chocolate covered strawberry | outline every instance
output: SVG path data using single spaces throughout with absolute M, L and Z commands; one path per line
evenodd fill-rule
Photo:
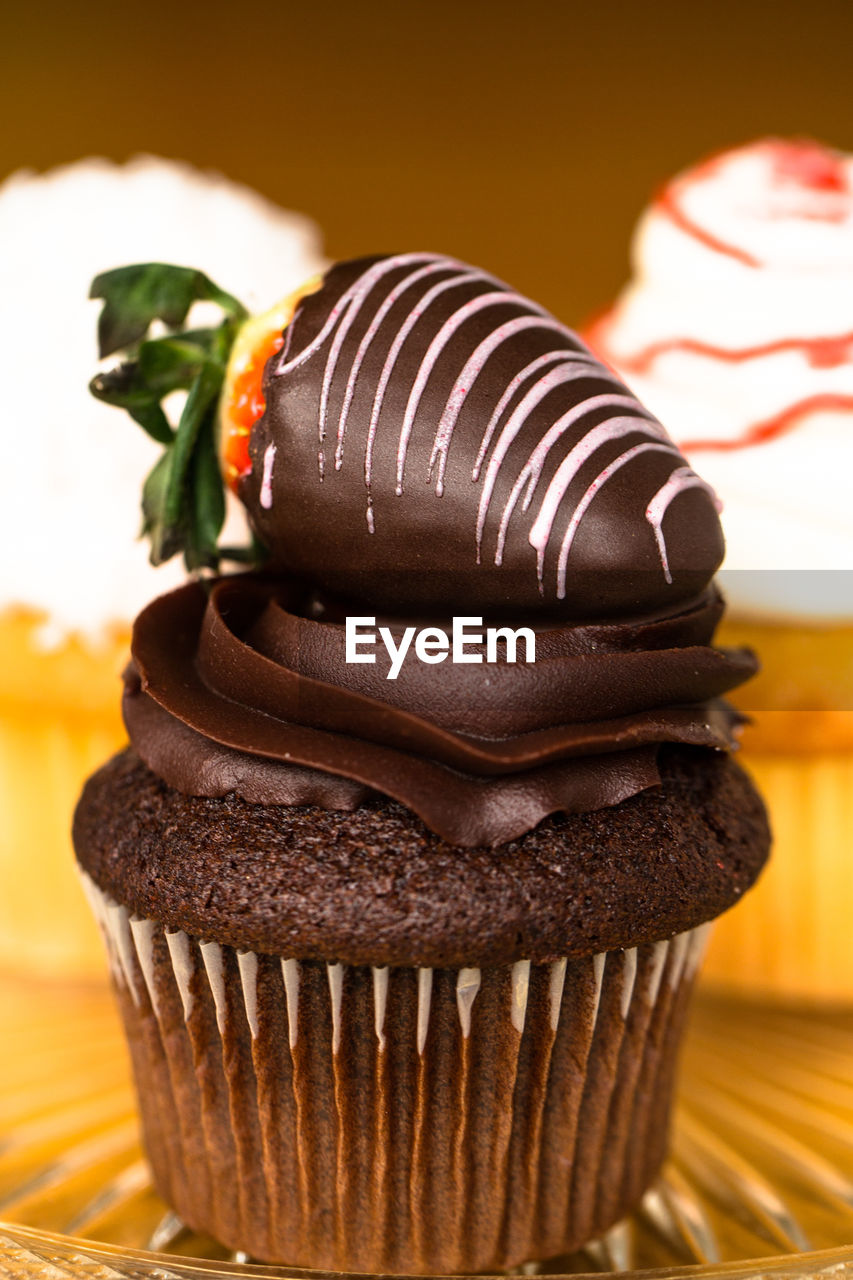
M 571 331 L 540 307 L 486 273 L 440 254 L 408 253 L 342 262 L 263 316 L 248 320 L 241 306 L 199 273 L 159 266 L 129 268 L 99 277 L 92 292 L 106 298 L 104 352 L 131 345 L 129 362 L 95 380 L 94 393 L 124 405 L 167 449 L 145 486 L 145 525 L 156 560 L 183 550 L 189 568 L 217 565 L 223 506 L 221 471 L 242 500 L 271 568 L 308 576 L 318 586 L 380 609 L 500 611 L 533 608 L 581 618 L 657 610 L 690 598 L 722 559 L 722 541 L 712 491 L 690 468 L 661 425 Z M 215 301 L 225 313 L 218 327 L 146 337 L 155 318 L 177 330 L 195 300 Z M 189 392 L 176 430 L 166 422 L 160 400 L 176 388 Z M 221 459 L 216 458 L 217 403 Z

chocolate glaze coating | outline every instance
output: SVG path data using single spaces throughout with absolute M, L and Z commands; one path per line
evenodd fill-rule
M 666 748 L 661 757 L 662 784 L 605 810 L 548 819 L 522 838 L 496 848 L 461 850 L 437 837 L 399 803 L 375 797 L 347 814 L 312 806 L 259 806 L 231 795 L 219 800 L 184 796 L 166 785 L 129 750 L 115 757 L 88 781 L 74 817 L 74 842 L 80 864 L 106 893 L 139 915 L 208 940 L 265 953 L 354 964 L 447 966 L 486 965 L 584 955 L 661 939 L 698 925 L 732 905 L 751 886 L 766 858 L 770 838 L 763 807 L 747 776 L 726 756 L 697 749 Z
M 574 618 L 622 617 L 672 607 L 700 593 L 723 558 L 723 541 L 712 493 L 687 464 L 659 423 L 571 332 L 536 305 L 484 273 L 439 255 L 404 254 L 339 263 L 328 272 L 320 290 L 303 299 L 287 331 L 284 350 L 268 362 L 265 378 L 266 411 L 250 434 L 251 471 L 240 484 L 251 522 L 272 554 L 272 566 L 304 573 L 316 584 L 381 609 L 507 614 L 526 609 Z

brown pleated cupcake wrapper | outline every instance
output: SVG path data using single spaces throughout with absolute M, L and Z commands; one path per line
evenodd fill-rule
M 637 1202 L 664 1159 L 676 1052 L 689 988 L 704 947 L 708 925 L 659 943 L 578 959 L 454 970 L 352 966 L 274 957 L 194 939 L 128 913 L 84 877 L 84 885 L 104 933 L 130 1045 L 137 1083 L 145 1142 L 158 1188 L 187 1223 L 258 1259 L 331 1270 L 410 1273 L 454 1273 L 501 1268 L 565 1253 L 602 1233 Z

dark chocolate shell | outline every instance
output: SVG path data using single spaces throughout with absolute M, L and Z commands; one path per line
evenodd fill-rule
M 271 553 L 273 567 L 307 575 L 313 583 L 377 610 L 501 614 L 533 610 L 580 618 L 622 616 L 668 609 L 700 593 L 722 560 L 723 543 L 714 494 L 688 465 L 661 425 L 576 336 L 539 306 L 480 270 L 439 254 L 411 253 L 345 262 L 330 269 L 320 290 L 303 300 L 265 374 L 266 409 L 249 439 L 252 469 L 240 489 L 256 531 Z

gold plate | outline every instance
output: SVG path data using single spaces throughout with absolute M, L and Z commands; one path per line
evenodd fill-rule
M 853 1277 L 853 1011 L 781 1010 L 699 992 L 685 1047 L 671 1156 L 662 1175 L 633 1216 L 577 1255 L 545 1266 L 522 1268 L 522 1274 L 598 1274 L 619 1270 L 651 1280 L 665 1276 L 782 1277 Z M 279 1277 L 313 1274 L 267 1265 L 252 1265 L 184 1227 L 153 1190 L 137 1138 L 134 1102 L 122 1033 L 107 989 L 39 986 L 6 980 L 0 986 L 0 1275 L 5 1280 L 119 1279 L 206 1280 L 224 1276 Z

